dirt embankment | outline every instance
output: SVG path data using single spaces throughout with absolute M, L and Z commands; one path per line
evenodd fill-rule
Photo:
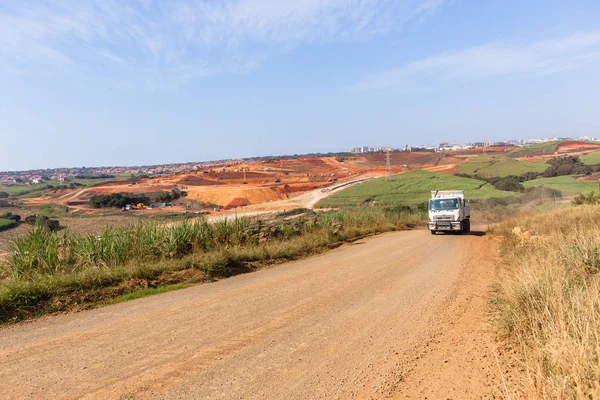
M 557 147 L 557 153 L 567 153 L 580 151 L 591 150 L 600 150 L 600 143 L 591 143 L 572 141 L 570 142 L 564 142 L 560 143 Z

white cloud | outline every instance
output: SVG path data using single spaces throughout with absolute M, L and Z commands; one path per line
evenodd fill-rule
M 523 44 L 492 43 L 429 57 L 371 75 L 347 87 L 351 91 L 398 91 L 405 92 L 416 91 L 454 81 L 465 81 L 504 76 L 538 77 L 578 68 L 600 57 L 600 30 L 575 34 L 564 38 Z
M 300 44 L 362 39 L 400 29 L 403 24 L 418 20 L 443 4 L 444 0 L 234 0 L 227 1 L 193 0 L 160 1 L 156 0 L 21 0 L 0 6 L 0 56 L 4 62 L 4 67 L 28 72 L 54 68 L 76 67 L 86 71 L 101 65 L 111 73 L 145 78 L 161 76 L 167 81 L 179 81 L 218 72 L 243 70 L 258 63 L 264 55 Z

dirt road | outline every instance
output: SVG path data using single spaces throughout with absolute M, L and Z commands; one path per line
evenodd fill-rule
M 493 398 L 501 396 L 501 383 L 494 355 L 496 351 L 487 319 L 487 301 L 494 268 L 490 259 L 491 239 L 477 234 L 466 236 L 432 235 L 423 230 L 387 234 L 339 248 L 324 255 L 213 283 L 76 314 L 64 315 L 0 330 L 0 378 L 3 398 L 210 399 L 318 399 L 377 398 Z

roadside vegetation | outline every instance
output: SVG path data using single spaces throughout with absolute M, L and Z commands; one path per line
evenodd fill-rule
M 586 194 L 584 193 L 580 193 L 573 197 L 572 202 L 572 204 L 577 206 L 580 205 L 593 205 L 600 204 L 600 194 L 596 194 L 595 190 L 590 192 Z
M 408 228 L 423 221 L 423 214 L 386 210 L 368 210 L 364 212 L 331 212 L 315 213 L 310 210 L 295 218 L 277 218 L 271 221 L 242 218 L 210 223 L 202 219 L 168 225 L 141 223 L 118 229 L 106 229 L 102 235 L 78 235 L 65 230 L 57 233 L 40 226 L 15 239 L 8 258 L 0 268 L 0 323 L 12 322 L 48 313 L 87 307 L 141 290 L 153 293 L 152 289 L 167 285 L 188 284 L 224 277 L 252 270 L 266 264 L 289 260 L 320 252 L 347 241 L 382 232 Z
M 516 345 L 520 362 L 525 370 L 526 377 L 525 388 L 527 398 L 567 399 L 582 398 L 597 398 L 600 375 L 600 226 L 600 207 L 583 205 L 510 221 L 499 225 L 493 232 L 502 238 L 501 251 L 506 267 L 499 284 L 496 302 L 500 326 L 504 335 Z
M 498 197 L 515 196 L 513 192 L 498 190 L 489 183 L 476 179 L 448 175 L 421 170 L 412 170 L 405 173 L 392 176 L 389 180 L 382 178 L 369 181 L 349 188 L 319 201 L 316 206 L 320 208 L 349 208 L 361 206 L 380 206 L 384 207 L 397 206 L 423 206 L 430 197 L 432 190 L 449 190 L 459 188 L 463 189 L 467 198 L 471 200 Z

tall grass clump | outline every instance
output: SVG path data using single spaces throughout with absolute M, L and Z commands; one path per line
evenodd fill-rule
M 582 206 L 552 212 L 505 223 L 496 228 L 495 232 L 503 237 L 501 249 L 507 268 L 500 282 L 497 302 L 500 326 L 505 335 L 518 346 L 521 359 L 526 371 L 528 396 L 534 398 L 595 399 L 600 397 L 600 206 Z
M 211 223 L 203 219 L 166 224 L 140 222 L 124 228 L 108 228 L 100 235 L 80 235 L 69 231 L 53 232 L 43 227 L 36 227 L 27 234 L 17 237 L 13 242 L 8 261 L 0 267 L 0 322 L 13 321 L 48 312 L 68 309 L 69 302 L 89 303 L 98 302 L 102 297 L 121 296 L 129 292 L 128 281 L 141 282 L 143 288 L 161 286 L 161 274 L 170 274 L 167 284 L 188 283 L 184 274 L 176 274 L 184 270 L 194 270 L 209 279 L 224 277 L 251 270 L 251 265 L 294 259 L 319 252 L 344 241 L 382 232 L 406 228 L 423 221 L 422 214 L 387 212 L 380 210 L 335 211 L 318 213 L 308 210 L 303 214 L 290 219 L 287 215 L 270 220 L 242 218 L 226 219 Z

